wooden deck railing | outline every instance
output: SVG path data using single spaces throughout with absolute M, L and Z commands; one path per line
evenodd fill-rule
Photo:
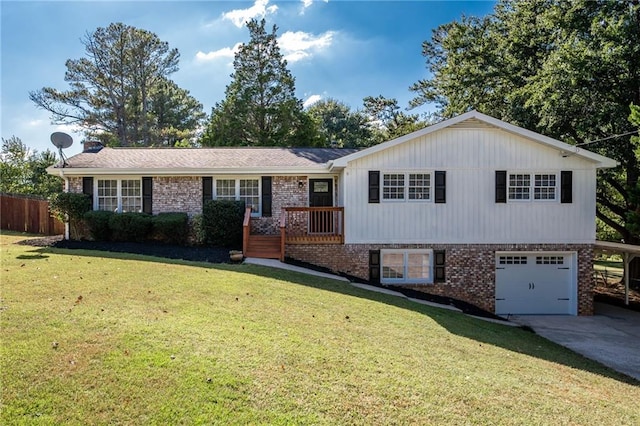
M 245 214 L 243 224 L 243 254 L 248 252 L 249 241 L 251 222 L 251 207 L 246 207 Z
M 280 221 L 282 245 L 287 244 L 344 244 L 344 207 L 285 207 L 282 211 L 281 221 Z

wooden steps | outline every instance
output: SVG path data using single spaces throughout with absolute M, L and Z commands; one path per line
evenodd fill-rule
M 248 241 L 245 257 L 249 257 L 273 259 L 280 259 L 280 244 L 281 240 L 279 235 L 250 235 Z

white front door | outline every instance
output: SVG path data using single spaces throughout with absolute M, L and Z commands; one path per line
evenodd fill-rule
M 496 280 L 495 284 L 496 314 L 500 315 L 519 314 L 576 314 L 577 304 L 575 253 L 561 252 L 497 252 L 496 257 Z

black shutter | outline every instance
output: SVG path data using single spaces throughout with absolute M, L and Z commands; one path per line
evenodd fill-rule
M 262 217 L 272 217 L 272 176 L 262 176 Z
M 375 284 L 380 284 L 380 250 L 369 250 L 369 279 L 370 283 Z
M 83 177 L 83 183 L 82 192 L 87 195 L 93 197 L 93 190 L 94 192 L 93 183 L 93 177 Z
M 214 199 L 213 198 L 213 184 L 212 177 L 203 177 L 202 180 L 203 185 L 202 198 L 202 203 L 203 209 L 206 202 L 206 201 Z
M 82 192 L 90 198 L 91 202 L 91 210 L 93 210 L 94 202 L 93 193 L 94 189 L 93 182 L 93 177 L 83 177 L 82 184 Z
M 495 203 L 507 203 L 507 171 L 495 171 Z
M 152 208 L 152 201 L 153 181 L 152 177 L 142 177 L 142 203 L 143 207 L 142 211 L 145 213 L 152 214 L 153 209 Z
M 446 171 L 435 171 L 435 203 L 446 203 Z
M 369 171 L 369 186 L 368 203 L 380 203 L 380 171 Z
M 434 282 L 445 282 L 445 250 L 434 250 Z
M 572 171 L 561 171 L 561 181 L 560 185 L 561 193 L 561 203 L 572 203 Z

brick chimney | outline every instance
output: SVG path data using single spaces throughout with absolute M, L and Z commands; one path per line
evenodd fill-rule
M 98 141 L 84 141 L 83 144 L 83 153 L 96 153 L 100 151 L 103 147 L 102 143 Z

